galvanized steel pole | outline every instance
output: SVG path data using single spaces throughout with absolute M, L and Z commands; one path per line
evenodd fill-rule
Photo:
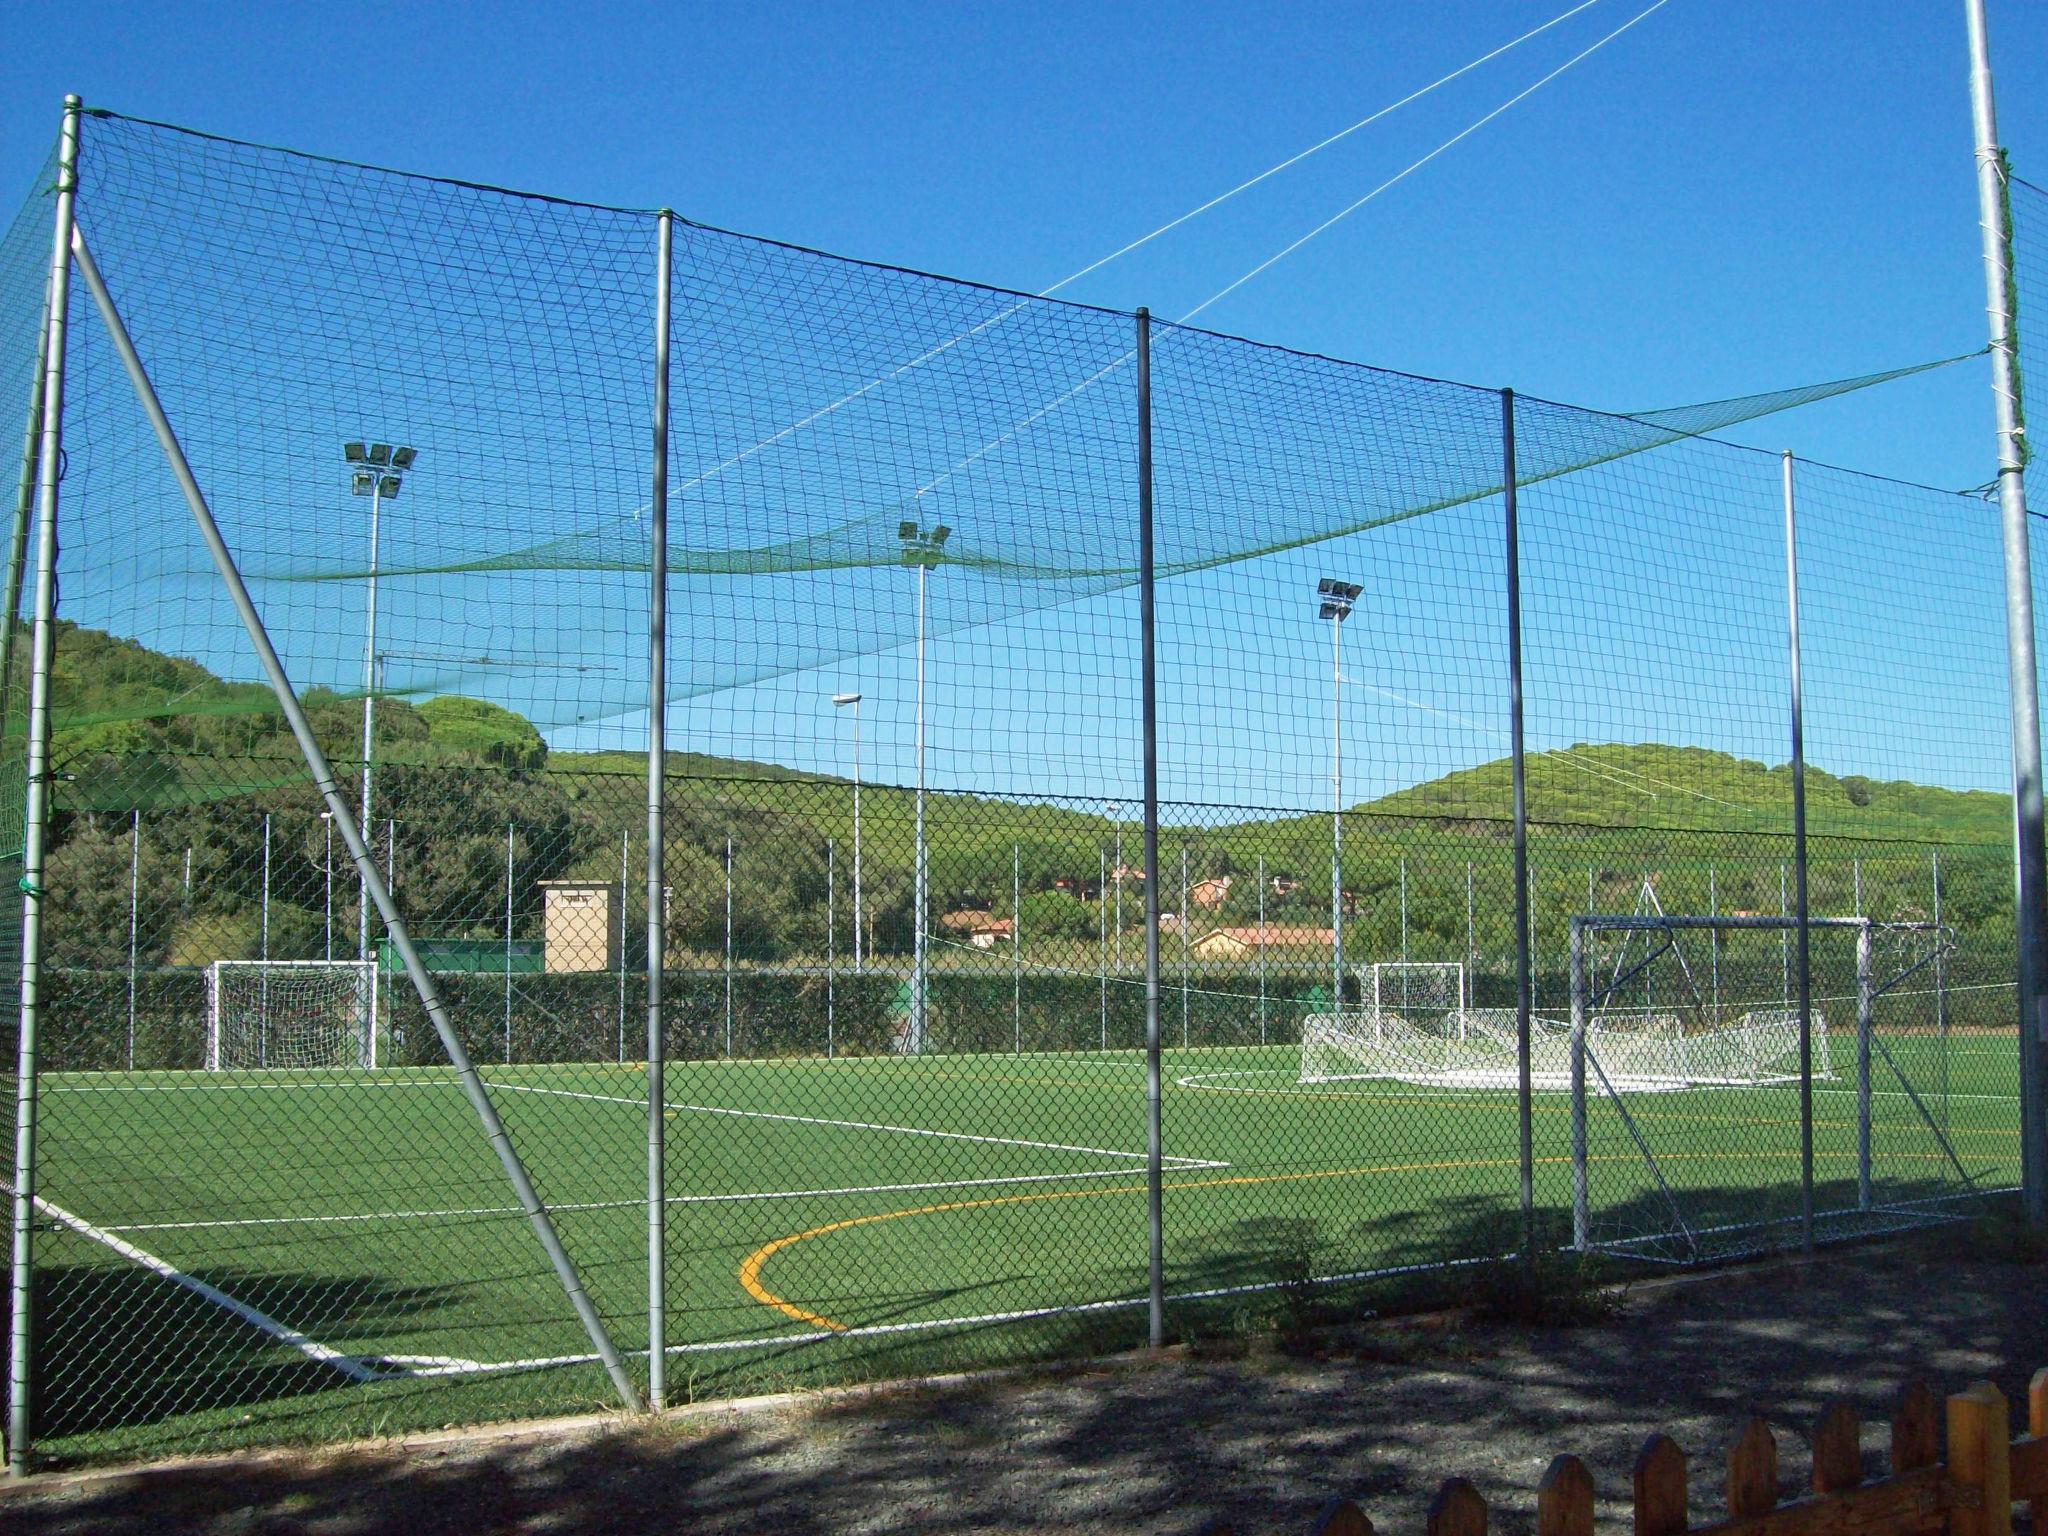
M 44 892 L 42 886 L 49 815 L 50 689 L 54 654 L 58 509 L 71 247 L 74 225 L 81 104 L 76 95 L 66 97 L 59 145 L 53 245 L 49 271 L 47 323 L 42 357 L 40 435 L 37 458 L 36 570 L 32 627 L 22 891 L 20 1009 L 17 1055 L 15 1156 L 13 1165 L 8 1430 L 9 1471 L 18 1477 L 30 1472 L 32 1447 L 33 1257 L 37 1177 L 38 1045 Z
M 1794 460 L 1789 450 L 1782 457 L 1781 470 L 1788 626 L 1788 660 L 1791 750 L 1796 983 L 1799 1053 L 1801 1172 L 1801 1243 L 1809 1252 L 1814 1247 L 1814 1139 L 1811 1017 L 1810 925 L 1803 732 L 1803 707 Z
M 664 840 L 668 465 L 672 214 L 664 209 L 657 217 L 656 283 L 650 510 L 649 690 L 646 875 L 646 995 L 648 1304 L 649 1322 L 649 1403 L 657 1412 L 665 1406 L 665 1116 L 663 990 L 666 938 L 665 844 Z
M 1530 916 L 1519 543 L 1518 494 L 1513 390 L 1502 390 L 1503 478 L 1511 759 L 1514 914 L 1515 935 L 1519 1193 L 1525 1257 L 1532 1262 L 1536 1251 L 1536 1225 L 1533 1186 L 1533 1093 L 1531 1053 L 1533 994 Z
M 1145 954 L 1148 1270 L 1148 1340 L 1155 1349 L 1164 1343 L 1163 1166 L 1159 957 L 1158 770 L 1154 524 L 1150 321 L 1147 309 L 1136 314 L 1137 376 L 1143 830 L 1142 834 L 1145 877 Z
M 2024 472 L 2025 463 L 2011 254 L 2006 233 L 2005 171 L 1997 134 L 1984 0 L 1965 0 L 1971 59 L 1970 83 L 1999 463 L 1998 481 L 2004 559 L 2015 842 L 2016 956 L 2020 1049 L 2022 1191 L 2026 1219 L 2036 1228 L 2048 1228 L 2048 1115 L 2044 1115 L 2043 1052 L 2048 1049 L 2048 849 L 2045 845 L 2036 654 Z

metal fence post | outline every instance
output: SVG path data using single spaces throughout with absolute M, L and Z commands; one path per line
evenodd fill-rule
M 139 824 L 140 812 L 138 808 L 131 812 L 131 841 L 127 971 L 127 1022 L 126 1067 L 132 1071 L 134 1067 L 137 1018 L 137 983 L 139 940 Z
M 666 612 L 668 584 L 667 530 L 672 214 L 664 208 L 657 216 L 656 284 L 650 509 L 649 688 L 646 876 L 647 1164 L 649 1403 L 657 1411 L 665 1407 L 665 1131 L 663 989 L 666 941 L 666 890 L 664 874 L 665 711 Z
M 1797 1012 L 1798 1021 L 1801 1161 L 1801 1243 L 1809 1252 L 1814 1246 L 1814 1172 L 1809 883 L 1803 739 L 1803 710 L 1794 460 L 1789 450 L 1781 459 L 1781 473 L 1788 626 L 1788 662 L 1791 756 Z
M 1163 1155 L 1161 1103 L 1161 1041 L 1159 1001 L 1159 914 L 1156 629 L 1150 327 L 1149 311 L 1140 308 L 1136 313 L 1143 819 L 1143 857 L 1145 872 L 1145 968 L 1148 1260 L 1148 1341 L 1154 1349 L 1163 1345 L 1164 1324 Z
M 623 1405 L 637 1411 L 641 1399 L 576 1271 L 445 1006 L 437 983 L 424 965 L 385 878 L 379 875 L 367 836 L 341 792 L 328 761 L 146 371 L 86 245 L 73 228 L 70 248 L 115 350 L 181 490 L 219 576 L 230 597 L 316 787 L 335 820 L 365 888 L 384 923 L 390 946 L 396 951 L 466 1095 L 561 1286 Z
M 1021 948 L 1023 940 L 1023 927 L 1021 911 L 1021 846 L 1013 842 L 1013 893 L 1011 922 L 1013 1000 L 1013 1054 L 1021 1054 Z
M 1502 390 L 1503 480 L 1511 757 L 1514 938 L 1515 948 L 1519 1194 L 1525 1255 L 1532 1263 L 1536 1250 L 1536 1224 L 1533 1185 L 1533 1097 L 1531 1043 L 1533 1001 L 1521 617 L 1518 494 L 1513 390 Z M 1583 1114 L 1582 1097 L 1575 1093 L 1575 1114 Z
M 2015 904 L 2020 1055 L 2022 1191 L 2026 1218 L 2036 1228 L 2048 1228 L 2048 1112 L 2044 1112 L 2043 1055 L 2048 1049 L 2048 849 L 2045 845 L 2038 687 L 2028 525 L 2024 478 L 2025 456 L 2004 161 L 1997 134 L 1984 0 L 1965 0 L 1971 59 L 1970 84 L 1999 459 L 1998 479 L 2004 562 L 2015 845 Z
M 8 1430 L 8 1466 L 15 1476 L 30 1472 L 32 1449 L 33 1254 L 37 1173 L 38 1050 L 45 850 L 49 812 L 50 687 L 54 651 L 58 506 L 71 244 L 74 223 L 81 102 L 75 95 L 66 97 L 60 139 L 53 245 L 48 282 L 48 312 L 40 378 L 41 409 L 37 467 L 36 569 L 32 631 L 22 892 L 20 1011 L 17 1056 L 15 1149 L 13 1169 Z M 11 630 L 15 615 L 4 616 Z
M 826 842 L 827 864 L 826 894 L 827 900 L 826 945 L 827 1059 L 833 1059 L 835 1054 L 836 1008 L 836 843 L 829 837 Z
M 504 959 L 505 969 L 502 1001 L 503 1059 L 508 1065 L 512 1059 L 512 983 L 514 904 L 514 824 L 508 821 L 506 845 L 504 926 Z
M 1590 1246 L 1590 1201 L 1587 1144 L 1587 1117 L 1585 1060 L 1589 1002 L 1584 929 L 1576 916 L 1569 923 L 1570 1055 L 1570 1116 L 1573 1228 L 1573 1241 L 1576 1251 L 1585 1252 Z
M 1866 919 L 1858 924 L 1856 944 L 1857 1043 L 1857 1166 L 1859 1210 L 1868 1210 L 1872 1205 L 1871 1070 L 1874 988 L 1871 922 Z

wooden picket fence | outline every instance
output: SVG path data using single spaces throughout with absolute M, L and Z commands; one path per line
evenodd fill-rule
M 1861 1426 L 1847 1403 L 1830 1401 L 1814 1424 L 1808 1495 L 1780 1504 L 1777 1442 L 1760 1417 L 1745 1422 L 1725 1456 L 1725 1517 L 1698 1527 L 1688 1524 L 1688 1458 L 1667 1435 L 1651 1435 L 1636 1459 L 1632 1480 L 1633 1536 L 2010 1536 L 2014 1503 L 2029 1503 L 2033 1536 L 2048 1536 L 2048 1367 L 2029 1383 L 2029 1436 L 2010 1442 L 2008 1403 L 1994 1385 L 1983 1381 L 1946 1398 L 1947 1457 L 1942 1460 L 1941 1417 L 1935 1396 L 1923 1382 L 1906 1388 L 1891 1419 L 1890 1475 L 1867 1483 L 1863 1477 Z M 1563 1454 L 1553 1460 L 1536 1490 L 1535 1536 L 1593 1536 L 1596 1487 L 1580 1459 Z M 1487 1536 L 1489 1506 L 1470 1481 L 1456 1477 L 1444 1482 L 1427 1512 L 1426 1536 Z M 1372 1536 L 1374 1525 L 1353 1502 L 1335 1499 L 1318 1514 L 1311 1536 Z M 1204 1536 L 1229 1536 L 1230 1526 L 1216 1524 Z

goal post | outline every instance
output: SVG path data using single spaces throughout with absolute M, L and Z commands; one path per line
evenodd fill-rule
M 206 1068 L 211 1071 L 305 1068 L 375 1068 L 379 1063 L 376 1010 L 376 966 L 372 961 L 220 961 L 207 968 Z
M 1688 1245 L 1697 1248 L 1680 1204 L 1625 1099 L 1630 1091 L 1659 1086 L 1643 1078 L 1676 1068 L 1670 1086 L 1741 1086 L 1800 1085 L 1803 1134 L 1811 1137 L 1811 1083 L 1836 1078 L 1825 1016 L 1808 1002 L 1761 1007 L 1724 1004 L 1718 957 L 1711 981 L 1695 972 L 1681 946 L 1686 933 L 1796 932 L 1800 929 L 1845 933 L 1853 942 L 1855 1153 L 1858 1210 L 1873 1210 L 1871 1119 L 1873 1052 L 1880 1054 L 1966 1186 L 1972 1181 L 1948 1139 L 1874 1029 L 1874 1006 L 1882 996 L 1939 959 L 1953 945 L 1953 931 L 1939 923 L 1883 921 L 1865 916 L 1645 914 L 1572 916 L 1569 923 L 1570 1019 L 1568 1037 L 1574 1247 L 1592 1248 L 1587 1132 L 1588 1096 L 1605 1096 L 1646 1166 Z M 1678 979 L 1655 1004 L 1635 1005 L 1634 988 L 1649 993 L 1651 979 L 1664 960 Z M 1875 949 L 1880 940 L 1903 951 L 1879 965 Z M 1678 1059 L 1661 1065 L 1660 1054 L 1675 1047 Z

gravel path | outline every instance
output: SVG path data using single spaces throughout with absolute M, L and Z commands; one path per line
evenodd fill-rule
M 2033 1366 L 2048 1364 L 2048 1268 L 1949 1257 L 1968 1235 L 1955 1230 L 1943 1242 L 1835 1253 L 1824 1263 L 1751 1271 L 1636 1292 L 1614 1322 L 1572 1329 L 1506 1329 L 1435 1318 L 1331 1332 L 1302 1353 L 1255 1348 L 825 1396 L 763 1407 L 702 1411 L 660 1426 L 608 1427 L 435 1445 L 268 1457 L 58 1480 L 0 1493 L 0 1529 L 29 1536 L 189 1532 L 217 1536 L 357 1536 L 361 1533 L 835 1533 L 1191 1533 L 1217 1517 L 1244 1533 L 1303 1533 L 1326 1497 L 1357 1497 L 1383 1530 L 1418 1530 L 1435 1484 L 1454 1473 L 1470 1477 L 1495 1506 L 1493 1530 L 1515 1536 L 1529 1530 L 1534 1488 L 1552 1453 L 1569 1450 L 1586 1459 L 1600 1492 L 1603 1529 L 1625 1530 L 1629 1466 L 1645 1434 L 1664 1428 L 1692 1455 L 1695 1518 L 1718 1510 L 1722 1452 L 1740 1416 L 1761 1412 L 1776 1426 L 1788 1493 L 1807 1477 L 1806 1431 L 1828 1397 L 1847 1396 L 1866 1420 L 1866 1460 L 1882 1465 L 1887 1414 L 1900 1383 L 1919 1374 L 1943 1391 L 1987 1375 L 2017 1399 Z

